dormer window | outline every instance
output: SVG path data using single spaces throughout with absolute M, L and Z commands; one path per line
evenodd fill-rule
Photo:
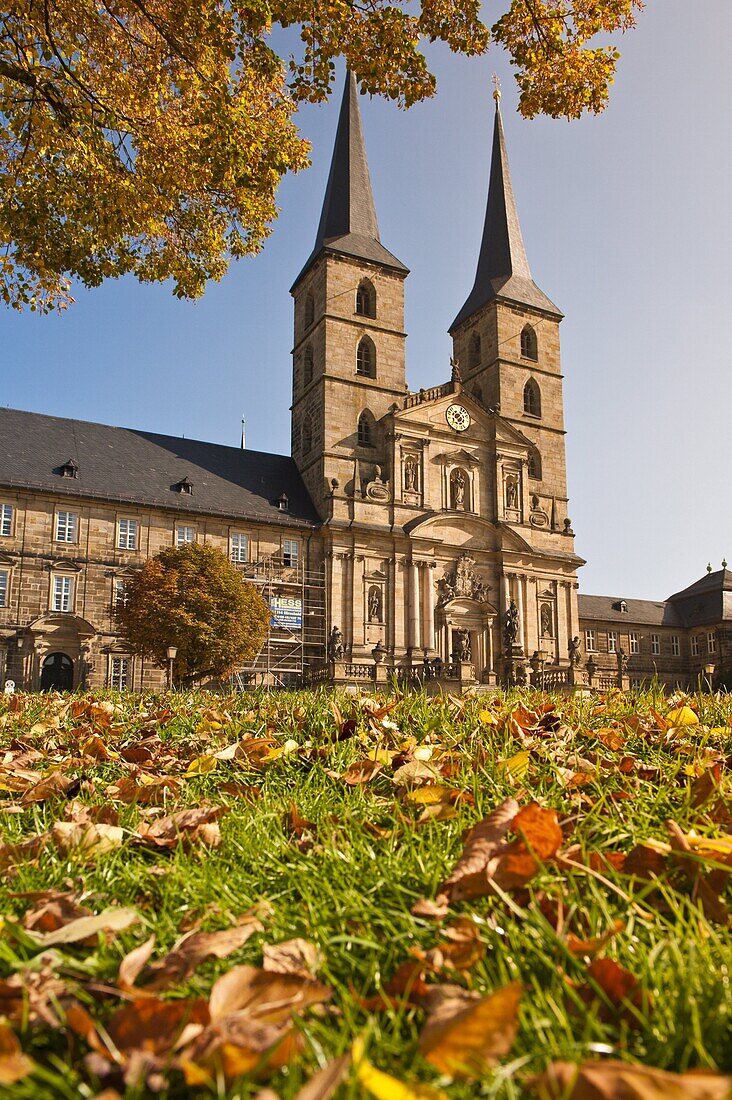
M 628 614 L 628 605 L 625 600 L 621 600 L 612 604 L 612 609 L 620 612 L 620 613 Z
M 173 490 L 183 494 L 192 495 L 193 491 L 193 484 L 186 476 L 173 485 Z
M 277 506 L 280 511 L 284 512 L 288 511 L 289 505 L 289 500 L 286 494 L 282 493 L 277 499 Z
M 59 467 L 60 476 L 67 478 L 78 478 L 78 474 L 79 468 L 76 462 L 71 457 L 65 463 Z

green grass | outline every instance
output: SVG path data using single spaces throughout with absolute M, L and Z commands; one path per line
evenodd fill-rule
M 438 976 L 486 994 L 517 978 L 524 986 L 517 1040 L 502 1064 L 477 1082 L 445 1082 L 418 1053 L 417 1041 L 425 1016 L 417 1007 L 365 1013 L 359 999 L 376 995 L 413 948 L 429 949 L 441 940 L 440 925 L 409 914 L 418 897 L 433 897 L 461 854 L 463 832 L 510 795 L 556 809 L 568 844 L 579 845 L 582 853 L 627 852 L 644 839 L 667 841 L 666 819 L 708 835 L 724 836 L 724 825 L 711 821 L 690 799 L 691 774 L 730 752 L 732 697 L 694 696 L 701 723 L 666 741 L 655 728 L 651 706 L 666 714 L 670 703 L 656 694 L 555 700 L 561 729 L 534 740 L 528 772 L 515 782 L 500 764 L 522 749 L 522 741 L 503 730 L 502 717 L 518 703 L 518 694 L 466 701 L 462 709 L 450 700 L 407 694 L 388 716 L 399 730 L 383 729 L 382 745 L 414 739 L 455 752 L 458 770 L 447 782 L 475 798 L 458 804 L 455 819 L 421 824 L 395 787 L 389 766 L 365 787 L 349 787 L 335 775 L 376 745 L 363 708 L 353 696 L 335 695 L 344 717 L 358 716 L 357 738 L 336 742 L 330 694 L 254 694 L 223 698 L 194 694 L 142 699 L 107 695 L 122 707 L 104 741 L 115 751 L 154 732 L 146 715 L 165 704 L 176 713 L 158 732 L 179 762 L 162 769 L 179 775 L 189 760 L 249 735 L 295 740 L 309 750 L 282 756 L 261 770 L 239 761 L 219 764 L 211 774 L 186 778 L 171 810 L 207 802 L 232 806 L 221 820 L 221 847 L 155 852 L 126 843 L 113 852 L 88 859 L 47 846 L 35 861 L 20 860 L 3 875 L 2 914 L 18 921 L 34 903 L 18 895 L 28 891 L 71 888 L 92 896 L 86 903 L 97 913 L 110 904 L 135 906 L 144 922 L 95 947 L 65 947 L 61 964 L 111 983 L 124 954 L 155 932 L 157 957 L 173 946 L 186 923 L 201 917 L 203 930 L 223 929 L 251 906 L 265 900 L 271 909 L 264 929 L 232 956 L 203 964 L 190 981 L 165 996 L 207 995 L 215 978 L 237 963 L 262 964 L 262 945 L 301 936 L 320 946 L 324 961 L 319 977 L 333 988 L 335 1012 L 307 1014 L 298 1023 L 305 1037 L 303 1056 L 266 1082 L 284 1099 L 292 1098 L 315 1070 L 364 1035 L 370 1061 L 401 1080 L 432 1082 L 453 1098 L 522 1096 L 526 1080 L 556 1058 L 575 1062 L 608 1055 L 680 1072 L 697 1066 L 732 1072 L 732 945 L 727 927 L 709 922 L 683 882 L 667 876 L 650 883 L 604 867 L 600 877 L 547 864 L 524 892 L 457 903 L 449 916 L 475 915 L 485 949 L 484 958 L 467 973 Z M 572 956 L 539 905 L 545 894 L 562 901 L 565 919 L 589 935 L 601 934 L 617 919 L 627 923 L 603 952 L 633 973 L 650 997 L 650 1007 L 630 1025 L 583 1003 L 576 989 L 584 980 L 588 962 Z M 92 806 L 106 803 L 105 788 L 122 774 L 120 763 L 81 756 L 74 731 L 81 724 L 66 713 L 59 728 L 30 732 L 58 703 L 30 696 L 19 712 L 0 712 L 2 748 L 45 747 L 49 759 L 28 766 L 44 770 L 57 766 L 83 781 L 77 800 Z M 100 1085 L 83 1060 L 89 1048 L 66 1030 L 22 1023 L 13 1027 L 38 1070 L 0 1093 L 20 1098 L 94 1096 Z M 68 800 L 63 797 L 2 816 L 4 842 L 17 843 L 63 819 Z M 7 929 L 0 936 L 0 977 L 38 964 Z M 317 827 L 315 845 L 301 851 L 285 822 L 291 803 Z M 562 773 L 584 766 L 571 756 L 600 766 L 599 777 L 581 788 L 564 786 Z M 245 1078 L 200 1094 L 253 1098 L 264 1083 Z M 103 1021 L 121 1003 L 113 997 L 81 995 L 96 1020 Z M 610 725 L 625 731 L 627 741 L 617 753 L 605 748 L 593 732 Z M 229 798 L 219 787 L 230 780 L 262 786 L 255 799 Z M 231 717 L 221 730 L 197 732 L 202 712 L 210 707 Z M 623 755 L 660 770 L 647 778 L 617 770 Z M 138 806 L 120 806 L 120 825 L 133 832 L 141 819 Z M 173 1072 L 161 1097 L 191 1095 L 180 1075 Z M 339 1098 L 364 1095 L 352 1076 L 340 1087 Z M 478 716 L 486 707 L 499 718 L 499 726 L 485 725 Z M 647 721 L 650 734 L 625 726 L 636 715 Z M 530 691 L 519 698 L 529 707 L 542 701 Z M 389 831 L 380 838 L 368 826 Z

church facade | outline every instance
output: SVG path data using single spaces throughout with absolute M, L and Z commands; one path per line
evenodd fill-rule
M 406 381 L 404 291 L 408 270 L 381 242 L 367 163 L 355 80 L 348 76 L 341 106 L 333 158 L 314 248 L 292 287 L 294 310 L 292 458 L 0 409 L 0 672 L 27 688 L 107 685 L 136 688 L 161 686 L 164 672 L 134 657 L 116 628 L 115 614 L 131 571 L 163 547 L 201 540 L 221 548 L 261 590 L 273 609 L 271 637 L 242 680 L 274 683 L 419 679 L 478 686 L 531 678 L 551 686 L 624 684 L 656 675 L 670 684 L 691 680 L 713 660 L 720 671 L 732 653 L 725 631 L 728 573 L 710 575 L 699 608 L 681 597 L 663 604 L 578 595 L 578 567 L 568 506 L 559 328 L 563 315 L 532 279 L 514 200 L 498 101 L 486 214 L 474 285 L 450 327 L 454 355 L 444 384 L 410 393 Z

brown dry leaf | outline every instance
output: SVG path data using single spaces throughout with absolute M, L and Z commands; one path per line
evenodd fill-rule
M 48 1027 L 57 1028 L 61 1025 L 57 1013 L 58 1005 L 67 993 L 66 984 L 47 966 L 38 971 L 25 969 L 22 975 L 13 973 L 6 979 L 0 979 L 0 1016 L 21 1024 L 34 1023 L 41 1019 Z
M 89 857 L 101 855 L 120 847 L 124 838 L 124 831 L 120 826 L 90 823 L 86 824 L 76 822 L 58 821 L 51 827 L 50 836 L 54 844 L 64 856 L 72 853 Z
M 225 805 L 215 807 L 198 807 L 180 811 L 156 820 L 151 824 L 141 823 L 136 838 L 138 843 L 154 847 L 172 849 L 180 844 L 186 847 L 199 843 L 211 847 L 217 847 L 221 842 L 218 819 L 229 811 Z
M 193 973 L 202 962 L 211 957 L 224 958 L 241 948 L 254 933 L 263 931 L 263 925 L 254 911 L 249 911 L 242 916 L 236 924 L 227 929 L 215 932 L 192 932 L 183 937 L 167 955 L 149 967 L 150 977 L 144 984 L 142 991 L 158 991 L 168 988 L 171 984 L 182 982 Z
M 570 931 L 567 935 L 566 945 L 568 949 L 573 955 L 582 956 L 593 956 L 603 949 L 612 938 L 624 930 L 625 922 L 617 919 L 610 928 L 600 935 L 586 939 L 582 939 Z
M 173 776 L 164 775 L 156 777 L 142 776 L 139 780 L 131 777 L 121 777 L 113 784 L 107 786 L 105 793 L 110 799 L 127 804 L 137 803 L 150 806 L 161 806 L 171 799 L 179 795 L 183 785 L 181 780 Z
M 118 971 L 117 982 L 118 987 L 125 992 L 131 991 L 135 984 L 137 978 L 151 957 L 155 942 L 155 937 L 153 933 L 144 943 L 131 951 L 122 960 Z
M 625 743 L 626 739 L 625 735 L 618 729 L 610 728 L 604 728 L 599 730 L 593 731 L 595 737 L 603 744 L 612 751 L 619 751 Z
M 19 1042 L 13 1031 L 4 1024 L 0 1024 L 0 1085 L 11 1086 L 31 1074 L 35 1068 L 34 1062 L 23 1053 Z
M 383 764 L 373 759 L 361 759 L 353 762 L 340 777 L 347 785 L 354 786 L 369 783 L 383 768 Z
M 314 978 L 317 971 L 322 963 L 322 954 L 317 946 L 301 938 L 296 938 L 275 945 L 267 944 L 263 945 L 263 969 L 272 973 L 293 974 L 307 979 Z
M 417 759 L 409 761 L 396 769 L 392 777 L 394 785 L 398 787 L 412 788 L 435 784 L 442 776 L 435 766 Z
M 480 937 L 480 931 L 476 922 L 468 917 L 459 917 L 444 929 L 443 933 L 448 942 L 440 944 L 438 948 L 446 962 L 456 970 L 469 970 L 481 960 L 485 953 L 485 947 Z
M 520 808 L 514 798 L 508 798 L 495 810 L 472 829 L 466 839 L 463 852 L 451 874 L 442 886 L 440 892 L 446 894 L 451 902 L 485 895 L 488 888 L 489 869 L 494 865 L 507 848 L 505 837 Z
M 23 927 L 30 931 L 45 933 L 51 932 L 80 917 L 92 915 L 92 911 L 80 903 L 78 896 L 68 891 L 62 891 L 50 890 L 42 893 L 34 899 L 41 903 L 34 909 L 27 910 L 23 916 Z
M 608 1003 L 601 1003 L 598 1012 L 600 1019 L 606 1022 L 615 1018 L 621 1018 L 631 1027 L 639 1025 L 638 1015 L 646 1013 L 650 1005 L 650 998 L 640 986 L 634 975 L 610 958 L 600 958 L 594 960 L 587 969 L 588 982 L 579 988 L 578 992 L 585 1004 L 590 1004 L 598 998 L 597 987 L 602 991 Z
M 240 1013 L 265 1022 L 276 1024 L 284 1022 L 310 1005 L 326 1002 L 332 997 L 332 989 L 320 983 L 291 974 L 277 974 L 249 966 L 239 966 L 233 968 L 218 979 L 212 988 L 209 1002 L 212 1022 L 216 1022 L 232 1014 Z
M 510 843 L 493 870 L 493 879 L 497 885 L 506 890 L 525 886 L 540 869 L 541 863 L 556 856 L 562 844 L 563 836 L 554 810 L 541 808 L 537 803 L 531 803 L 519 811 L 511 825 L 512 831 L 518 832 L 521 838 Z
M 92 937 L 96 938 L 99 932 L 118 932 L 126 929 L 140 920 L 139 914 L 134 908 L 114 906 L 97 915 L 82 916 L 72 920 L 52 931 L 46 932 L 29 931 L 28 934 L 40 947 L 47 948 L 61 944 L 80 943 Z
M 571 1063 L 553 1062 L 541 1076 L 533 1078 L 526 1086 L 538 1100 L 728 1100 L 732 1092 L 732 1077 L 702 1071 L 678 1074 L 650 1067 L 628 1064 L 614 1060 L 587 1062 L 578 1066 Z
M 346 1054 L 335 1059 L 314 1074 L 310 1079 L 297 1093 L 294 1100 L 329 1100 L 346 1075 L 351 1062 L 351 1054 Z
M 64 797 L 73 789 L 78 790 L 79 781 L 64 774 L 60 771 L 52 771 L 24 791 L 21 801 L 26 804 L 42 802 L 51 799 Z
M 487 997 L 466 1005 L 462 999 L 446 1001 L 429 1016 L 420 1036 L 419 1047 L 425 1058 L 441 1072 L 457 1078 L 473 1078 L 482 1076 L 511 1050 L 518 1028 L 518 1009 L 521 996 L 520 982 L 513 982 Z
M 115 1012 L 107 1024 L 106 1030 L 116 1050 L 126 1056 L 138 1049 L 154 1055 L 165 1055 L 174 1048 L 184 1029 L 194 1025 L 202 1027 L 209 1023 L 208 1005 L 205 999 L 164 1001 L 151 997 L 133 1001 Z
M 426 898 L 420 898 L 412 907 L 410 911 L 413 915 L 427 919 L 442 920 L 446 917 L 449 910 L 449 899 L 447 894 L 441 893 L 433 900 Z

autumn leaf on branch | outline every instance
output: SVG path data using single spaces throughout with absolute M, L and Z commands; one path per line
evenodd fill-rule
M 507 0 L 493 6 L 499 18 L 491 33 L 481 21 L 479 0 L 423 0 L 410 11 L 388 0 L 372 0 L 368 5 L 277 0 L 268 5 L 212 0 L 139 0 L 111 6 L 88 0 L 33 0 L 4 12 L 0 38 L 0 296 L 9 306 L 47 311 L 68 305 L 73 278 L 88 288 L 129 273 L 143 282 L 171 282 L 175 296 L 194 299 L 225 273 L 231 260 L 259 252 L 276 216 L 275 192 L 283 176 L 307 166 L 309 146 L 294 124 L 298 103 L 326 99 L 333 83 L 335 58 L 344 57 L 366 93 L 383 95 L 406 107 L 435 93 L 435 82 L 420 46 L 423 41 L 440 41 L 468 56 L 484 53 L 491 39 L 506 48 L 517 70 L 522 114 L 578 115 L 603 109 L 619 55 L 612 45 L 594 45 L 594 38 L 630 28 L 642 0 L 514 0 L 501 17 Z M 275 26 L 299 30 L 300 55 L 278 56 L 271 35 Z

